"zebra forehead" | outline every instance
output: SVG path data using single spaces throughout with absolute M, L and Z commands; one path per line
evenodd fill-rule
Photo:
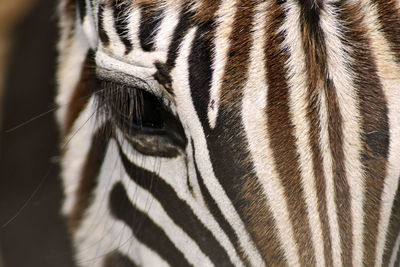
M 180 6 L 185 5 L 191 5 L 197 2 L 199 2 L 199 0 L 192 1 L 182 0 L 101 0 L 100 2 L 104 3 L 113 4 L 122 4 L 134 6 L 157 6 L 176 5 Z
M 216 11 L 221 7 L 221 0 L 101 0 L 100 2 L 108 4 L 118 4 L 123 5 L 130 8 L 140 7 L 146 7 L 161 8 L 169 6 L 174 6 L 179 10 L 184 9 L 190 11 L 193 21 L 197 23 L 204 23 L 215 19 L 219 16 Z M 223 1 L 226 6 L 240 6 L 242 10 L 264 2 L 263 0 L 247 0 L 239 1 L 233 0 Z M 305 5 L 311 8 L 317 8 L 321 5 L 313 2 L 315 0 L 303 0 L 302 2 L 306 2 Z M 240 12 L 238 12 L 236 19 L 240 19 Z M 320 0 L 315 2 L 321 2 Z M 250 20 L 248 23 L 250 24 Z

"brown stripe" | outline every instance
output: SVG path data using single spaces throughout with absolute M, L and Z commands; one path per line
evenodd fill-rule
M 66 130 L 64 136 L 70 133 L 72 127 L 77 118 L 86 105 L 93 89 L 95 86 L 95 80 L 94 67 L 95 67 L 93 51 L 89 50 L 89 51 L 83 64 L 80 78 L 78 83 L 75 89 L 69 102 L 65 120 Z
M 140 7 L 145 5 L 146 6 L 152 6 L 157 7 L 155 6 L 160 6 L 160 4 L 165 4 L 161 2 L 163 1 L 157 0 L 134 0 L 132 4 L 136 7 Z M 107 0 L 110 1 L 116 1 L 114 0 Z
M 378 15 L 378 19 L 383 31 L 386 38 L 390 43 L 391 50 L 393 51 L 397 59 L 397 62 L 400 63 L 400 12 L 399 8 L 400 4 L 395 3 L 399 1 L 391 0 L 374 0 L 373 2 L 377 5 Z
M 400 186 L 398 186 L 392 207 L 391 212 L 391 214 L 389 226 L 386 234 L 385 251 L 383 257 L 383 266 L 388 266 L 392 253 L 393 255 L 394 247 L 397 238 L 400 233 Z
M 248 1 L 242 0 L 237 2 L 237 10 L 234 19 L 233 27 L 229 38 L 230 42 L 229 51 L 227 55 L 227 60 L 221 88 L 220 97 L 221 105 L 228 107 L 236 104 L 240 105 L 241 96 L 248 74 L 248 69 L 250 61 L 249 55 L 251 48 L 251 34 L 253 19 L 255 5 L 253 1 L 249 4 Z M 225 110 L 222 107 L 221 110 Z
M 217 11 L 220 4 L 220 0 L 201 0 L 198 8 L 195 13 L 193 18 L 195 22 L 199 23 L 199 24 L 208 22 L 215 19 L 215 15 Z
M 389 143 L 389 131 L 386 101 L 379 78 L 378 78 L 375 60 L 371 52 L 370 42 L 367 33 L 369 32 L 363 26 L 363 14 L 359 3 L 343 5 L 340 16 L 341 22 L 344 27 L 344 40 L 348 45 L 354 63 L 352 65 L 356 90 L 360 102 L 360 113 L 362 121 L 362 137 L 363 151 L 361 155 L 362 166 L 364 167 L 365 193 L 365 199 L 363 208 L 365 212 L 364 217 L 364 260 L 363 262 L 365 266 L 372 266 L 375 262 L 377 237 L 378 233 L 378 224 L 381 214 L 381 199 L 386 175 L 386 171 Z
M 67 0 L 65 5 L 64 8 L 61 13 L 66 16 L 69 20 L 74 21 L 76 16 L 76 0 Z
M 220 110 L 225 110 L 231 113 L 240 112 L 244 87 L 248 77 L 248 70 L 250 62 L 250 52 L 252 44 L 252 38 L 251 34 L 253 26 L 253 21 L 255 10 L 255 3 L 243 0 L 238 2 L 232 31 L 230 37 L 230 45 L 221 88 L 220 105 Z M 273 266 L 285 266 L 285 260 L 284 255 L 277 237 L 277 231 L 274 227 L 275 223 L 269 206 L 265 199 L 264 195 L 256 178 L 252 173 L 248 171 L 246 176 L 240 177 L 241 181 L 241 189 L 239 193 L 236 197 L 235 203 L 239 206 L 245 225 L 261 255 L 268 265 Z M 246 170 L 251 164 L 250 153 L 242 154 L 243 160 L 240 162 Z M 220 113 L 217 125 L 226 117 Z M 243 127 L 238 121 L 236 127 L 239 129 Z M 241 144 L 245 145 L 245 138 Z
M 110 127 L 107 123 L 99 128 L 92 138 L 92 142 L 80 175 L 79 184 L 75 194 L 75 202 L 71 212 L 68 217 L 68 224 L 71 230 L 74 231 L 79 227 L 86 210 L 90 205 L 93 197 L 93 192 L 97 184 L 97 180 L 106 152 L 108 146 Z
M 286 266 L 287 264 L 284 253 L 280 245 L 280 242 L 278 238 L 278 232 L 275 226 L 276 223 L 271 212 L 271 207 L 265 200 L 263 191 L 254 177 L 247 176 L 249 177 L 242 177 L 244 181 L 242 187 L 242 191 L 238 199 L 247 200 L 247 202 L 243 201 L 248 205 L 243 205 L 244 221 L 249 232 L 250 233 L 254 243 L 259 250 L 261 255 L 265 261 L 267 266 Z
M 337 209 L 339 230 L 341 242 L 342 260 L 342 264 L 345 266 L 352 266 L 352 249 L 353 245 L 352 238 L 352 224 L 351 209 L 350 190 L 345 171 L 344 166 L 343 135 L 343 120 L 339 106 L 335 87 L 331 80 L 327 80 L 325 89 L 327 98 L 327 104 L 329 112 L 329 119 L 328 123 L 329 135 L 329 143 L 332 154 L 332 168 L 334 181 L 335 195 L 335 201 Z
M 265 47 L 268 90 L 266 111 L 268 128 L 270 141 L 276 168 L 278 172 L 283 186 L 292 224 L 294 228 L 294 237 L 299 249 L 298 250 L 301 265 L 306 266 L 316 266 L 313 244 L 311 239 L 311 235 L 303 189 L 301 181 L 296 141 L 294 134 L 294 127 L 291 121 L 289 111 L 289 90 L 287 82 L 288 71 L 285 63 L 289 60 L 289 51 L 282 49 L 285 34 L 280 30 L 282 26 L 285 15 L 283 8 L 278 4 L 272 4 L 269 8 L 269 20 L 266 27 L 267 36 L 266 37 L 267 42 Z
M 153 5 L 144 5 L 140 7 L 141 14 L 139 32 L 139 38 L 141 46 L 144 51 L 154 51 L 155 47 L 154 46 L 154 38 L 156 35 L 162 20 L 162 11 L 160 8 Z
M 326 266 L 333 266 L 330 233 L 329 219 L 327 215 L 326 192 L 325 176 L 323 170 L 322 155 L 319 143 L 321 128 L 319 123 L 320 101 L 320 90 L 326 87 L 325 83 L 327 78 L 326 69 L 327 71 L 327 64 L 326 48 L 324 34 L 320 26 L 320 12 L 323 4 L 315 5 L 311 5 L 311 1 L 300 0 L 301 8 L 300 25 L 301 27 L 302 41 L 305 58 L 308 91 L 307 94 L 307 118 L 310 126 L 310 130 L 308 137 L 312 152 L 312 160 L 316 191 L 317 192 L 319 217 L 321 222 L 324 247 L 324 256 Z

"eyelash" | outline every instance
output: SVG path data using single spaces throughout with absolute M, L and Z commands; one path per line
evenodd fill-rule
M 145 155 L 165 157 L 174 157 L 184 151 L 187 144 L 187 139 L 182 125 L 178 117 L 174 115 L 161 99 L 149 92 L 136 87 L 129 86 L 107 80 L 97 79 L 97 113 L 110 122 L 113 127 L 118 127 L 122 132 L 124 136 L 136 150 Z
M 99 101 L 98 106 L 102 113 L 114 121 L 117 126 L 129 133 L 132 131 L 144 131 L 148 130 L 153 131 L 163 128 L 163 122 L 161 116 L 161 112 L 168 110 L 157 97 L 148 92 L 138 88 L 126 86 L 112 81 L 97 79 L 96 85 L 99 90 Z

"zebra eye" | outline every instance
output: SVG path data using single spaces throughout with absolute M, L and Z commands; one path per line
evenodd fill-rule
M 113 123 L 121 130 L 125 139 L 138 151 L 143 154 L 148 155 L 166 157 L 175 157 L 186 148 L 187 140 L 183 128 L 178 118 L 175 117 L 170 110 L 161 100 L 151 93 L 136 87 L 129 86 L 111 81 L 98 79 L 98 89 L 100 89 L 100 106 L 103 107 Z
M 118 121 L 129 132 L 139 131 L 146 132 L 153 132 L 161 129 L 165 126 L 163 120 L 162 113 L 166 111 L 156 97 L 145 91 L 136 88 L 114 85 L 114 87 L 120 87 L 120 89 L 116 89 L 114 97 L 108 99 L 112 100 L 109 104 L 112 109 L 112 113 L 118 117 Z

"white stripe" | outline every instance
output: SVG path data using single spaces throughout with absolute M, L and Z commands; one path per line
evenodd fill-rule
M 396 263 L 397 256 L 399 252 L 400 248 L 400 234 L 399 234 L 394 245 L 393 251 L 390 259 L 389 266 L 390 266 L 394 267 L 395 261 Z
M 315 177 L 313 169 L 313 164 L 312 153 L 309 141 L 310 126 L 307 117 L 307 107 L 309 103 L 306 97 L 308 93 L 305 61 L 305 57 L 313 56 L 304 54 L 302 38 L 301 33 L 300 12 L 298 4 L 291 1 L 286 4 L 286 14 L 284 23 L 281 29 L 286 31 L 286 37 L 283 42 L 283 46 L 288 48 L 291 53 L 287 64 L 289 76 L 288 75 L 289 97 L 289 110 L 294 128 L 294 132 L 296 139 L 296 146 L 299 154 L 300 172 L 304 192 L 304 196 L 311 233 L 313 246 L 315 252 L 316 262 L 316 266 L 325 266 L 323 238 L 322 237 L 322 228 L 318 208 L 318 198 L 317 198 Z
M 141 16 L 141 12 L 139 9 L 135 9 L 128 13 L 130 14 L 129 15 L 127 19 L 128 21 L 128 32 L 127 36 L 131 42 L 133 50 L 138 49 L 142 50 L 141 49 L 140 41 L 139 37 L 140 29 Z
M 347 68 L 345 63 L 351 61 L 349 53 L 344 52 L 346 48 L 341 44 L 339 27 L 335 14 L 336 10 L 332 9 L 332 5 L 325 5 L 325 9 L 321 9 L 321 27 L 325 34 L 325 38 L 327 50 L 328 75 L 333 80 L 336 90 L 340 112 L 343 120 L 342 130 L 343 134 L 343 147 L 345 170 L 347 181 L 350 187 L 352 224 L 353 230 L 352 234 L 353 238 L 353 266 L 362 266 L 363 248 L 363 219 L 364 215 L 363 206 L 364 193 L 363 172 L 360 160 L 361 143 L 360 132 L 360 117 L 356 91 L 353 84 L 351 71 Z
M 231 1 L 222 1 L 216 15 L 217 17 L 216 22 L 215 35 L 215 39 L 214 43 L 215 47 L 214 52 L 214 59 L 212 64 L 213 72 L 210 91 L 210 102 L 208 105 L 208 118 L 211 128 L 214 128 L 216 123 L 219 108 L 220 94 L 221 87 L 223 82 L 223 78 L 227 61 L 230 44 L 230 36 L 232 31 L 232 27 L 234 20 L 235 15 L 237 8 L 236 6 L 237 0 Z
M 155 38 L 155 50 L 165 52 L 165 58 L 160 62 L 165 62 L 169 46 L 172 40 L 174 30 L 179 22 L 179 8 L 173 5 L 167 5 L 163 11 L 162 20 L 160 27 Z
M 118 251 L 122 253 L 138 266 L 150 266 L 165 267 L 170 266 L 159 254 L 158 252 L 153 250 L 141 242 L 132 234 L 130 229 L 123 223 L 119 221 L 113 221 L 112 224 L 111 232 L 107 232 L 108 235 L 114 236 L 119 243 L 118 247 Z M 120 237 L 126 237 L 122 239 Z M 91 264 L 90 267 L 94 267 Z
M 59 62 L 57 74 L 58 92 L 56 99 L 58 107 L 56 114 L 58 121 L 63 133 L 65 132 L 65 120 L 67 111 L 73 94 L 80 79 L 87 52 L 89 48 L 89 45 L 85 36 L 79 23 L 74 32 L 74 36 L 70 39 L 66 36 L 64 36 L 69 34 L 66 32 L 62 34 L 62 39 L 59 44 L 58 48 L 60 52 Z M 64 26 L 66 27 L 67 22 L 66 21 Z
M 337 210 L 335 200 L 335 190 L 333 172 L 332 165 L 333 161 L 332 156 L 332 152 L 330 148 L 329 133 L 329 114 L 327 104 L 327 98 L 325 90 L 321 90 L 320 97 L 320 109 L 319 116 L 321 123 L 320 146 L 323 159 L 323 168 L 325 180 L 326 190 L 326 199 L 328 220 L 329 222 L 331 246 L 332 246 L 332 258 L 333 266 L 338 267 L 342 267 L 341 254 L 341 244 L 339 227 L 338 222 Z
M 274 161 L 270 147 L 266 121 L 267 122 L 265 111 L 267 100 L 267 93 L 268 89 L 265 77 L 266 76 L 264 47 L 265 43 L 265 30 L 267 18 L 266 10 L 268 6 L 265 4 L 260 4 L 257 8 L 260 12 L 256 14 L 254 22 L 255 27 L 253 33 L 253 46 L 250 54 L 249 77 L 245 88 L 242 106 L 242 118 L 249 144 L 252 158 L 254 162 L 256 173 L 261 183 L 273 216 L 276 223 L 276 227 L 279 233 L 277 234 L 289 266 L 300 266 L 298 253 L 285 197 L 284 190 L 279 179 L 279 176 L 273 164 Z
M 90 1 L 86 0 L 86 16 L 84 17 L 83 24 L 83 29 L 85 33 L 87 39 L 92 49 L 95 49 L 97 45 L 97 31 L 95 23 L 94 16 L 91 6 Z
M 172 33 L 178 20 L 174 21 L 172 19 L 173 15 L 166 20 L 173 25 L 162 25 L 160 30 L 164 30 L 165 32 L 159 34 L 156 39 L 156 44 L 162 43 L 162 47 L 155 49 L 158 51 L 145 52 L 141 49 L 132 49 L 128 55 L 125 55 L 126 48 L 116 31 L 114 23 L 113 10 L 105 6 L 103 14 L 103 21 L 104 29 L 108 36 L 110 41 L 108 46 L 100 45 L 97 50 L 96 61 L 106 66 L 108 61 L 115 66 L 109 66 L 112 70 L 113 67 L 120 72 L 130 74 L 129 69 L 137 69 L 141 68 L 154 70 L 152 74 L 156 71 L 154 64 L 156 61 L 165 62 L 167 55 L 168 47 L 170 44 L 170 38 L 167 39 L 166 33 Z M 133 45 L 133 48 L 139 48 L 140 46 L 139 34 L 140 14 L 139 10 L 135 10 L 132 15 L 128 17 L 129 25 L 129 35 Z M 98 56 L 104 62 L 99 62 Z M 116 67 L 116 65 L 123 65 L 120 67 Z M 163 37 L 162 41 L 158 40 Z
M 68 215 L 72 210 L 76 201 L 75 195 L 81 180 L 81 170 L 86 161 L 87 154 L 91 145 L 90 141 L 93 137 L 96 127 L 100 125 L 96 120 L 96 116 L 93 115 L 95 111 L 93 98 L 91 98 L 84 110 L 83 110 L 71 129 L 70 134 L 65 138 L 63 146 L 66 146 L 66 150 L 62 162 L 62 172 L 64 193 L 66 197 L 63 204 L 62 213 Z M 77 147 L 78 149 L 73 149 Z
M 108 51 L 117 56 L 121 57 L 125 56 L 126 47 L 121 40 L 117 32 L 116 31 L 115 24 L 115 20 L 113 12 L 114 12 L 112 8 L 111 8 L 107 5 L 104 6 L 103 17 L 103 28 L 109 38 L 109 43 L 106 47 L 100 42 L 101 46 L 103 50 Z
M 178 113 L 186 115 L 181 118 L 182 124 L 190 127 L 185 131 L 190 133 L 193 139 L 196 152 L 195 156 L 197 160 L 200 173 L 205 178 L 204 182 L 211 195 L 215 200 L 224 217 L 228 219 L 237 236 L 244 251 L 247 255 L 252 266 L 264 266 L 263 260 L 252 242 L 239 216 L 218 180 L 215 176 L 208 152 L 207 145 L 202 126 L 199 120 L 192 102 L 189 81 L 189 68 L 186 54 L 186 57 L 179 56 L 176 62 L 176 67 L 172 70 L 171 75 L 174 79 L 173 84 L 176 100 Z

